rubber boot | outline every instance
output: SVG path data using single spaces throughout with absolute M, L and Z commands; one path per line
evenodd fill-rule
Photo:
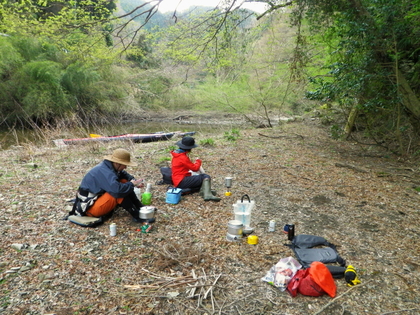
M 202 189 L 202 195 L 204 200 L 207 201 L 218 201 L 222 200 L 220 198 L 213 195 L 211 191 L 211 184 L 209 179 L 207 178 L 203 180 L 200 192 L 200 194 Z
M 202 185 L 199 191 L 199 195 L 202 197 L 204 197 L 203 187 Z M 213 196 L 217 196 L 217 192 L 216 190 L 212 190 L 211 188 L 211 192 Z

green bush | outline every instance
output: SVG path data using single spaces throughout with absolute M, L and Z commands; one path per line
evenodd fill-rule
M 0 37 L 0 119 L 7 124 L 30 124 L 34 122 L 40 123 L 57 121 L 76 114 L 82 121 L 100 119 L 102 114 L 115 117 L 114 113 L 128 110 L 132 112 L 139 106 L 126 106 L 130 86 L 126 79 L 131 75 L 127 70 L 119 71 L 122 67 L 113 66 L 106 63 L 101 64 L 99 59 L 96 63 L 91 62 L 87 63 L 79 60 L 72 62 L 66 51 L 57 49 L 54 43 L 42 43 L 34 39 L 17 37 Z

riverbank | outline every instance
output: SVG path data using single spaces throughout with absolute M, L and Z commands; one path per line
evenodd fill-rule
M 67 212 L 68 203 L 85 173 L 121 144 L 113 143 L 76 147 L 58 148 L 51 145 L 35 146 L 27 145 L 0 152 L 1 208 L 0 283 L 1 287 L 0 314 L 355 314 L 419 314 L 420 273 L 419 216 L 418 165 L 409 161 L 402 161 L 377 147 L 360 147 L 350 142 L 333 141 L 318 121 L 309 119 L 299 122 L 291 122 L 272 129 L 240 129 L 240 137 L 228 142 L 224 131 L 197 131 L 196 140 L 213 139 L 215 144 L 194 149 L 192 156 L 203 158 L 205 170 L 213 177 L 213 186 L 223 198 L 219 203 L 204 202 L 197 194 L 185 196 L 178 205 L 165 204 L 165 186 L 153 186 L 153 205 L 158 208 L 157 221 L 149 235 L 137 231 L 138 227 L 123 210 L 118 210 L 108 223 L 93 229 L 83 228 L 62 220 Z M 343 279 L 336 280 L 338 297 L 334 300 L 326 296 L 315 298 L 299 295 L 295 299 L 260 280 L 266 272 L 282 258 L 294 255 L 286 245 L 287 239 L 281 228 L 285 223 L 295 223 L 297 234 L 312 234 L 322 236 L 336 245 L 341 256 L 359 271 L 361 284 L 352 288 L 348 287 Z M 140 166 L 127 170 L 153 184 L 160 179 L 159 167 L 166 165 L 170 147 L 175 141 L 141 144 L 127 143 L 123 146 L 132 152 Z M 235 243 L 226 241 L 227 222 L 232 219 L 232 204 L 246 193 L 257 203 L 251 221 L 259 240 L 259 245 L 248 245 L 245 240 Z M 225 176 L 233 176 L 232 197 L 223 196 Z M 117 237 L 109 237 L 109 225 L 113 221 L 118 227 Z M 277 230 L 269 234 L 268 225 L 269 220 L 277 220 Z

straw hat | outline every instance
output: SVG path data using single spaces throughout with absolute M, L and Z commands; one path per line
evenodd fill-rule
M 112 155 L 106 156 L 103 158 L 106 160 L 124 165 L 131 166 L 137 166 L 137 164 L 133 162 L 130 161 L 130 154 L 127 150 L 123 149 L 115 149 Z

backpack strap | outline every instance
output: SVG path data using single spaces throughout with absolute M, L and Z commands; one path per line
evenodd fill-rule
M 101 195 L 95 194 L 93 194 L 87 191 L 83 190 L 79 188 L 76 194 L 76 198 L 74 200 L 72 209 L 69 213 L 68 216 L 73 215 L 85 216 L 86 211 L 91 207 L 98 198 Z
M 335 245 L 329 242 L 326 242 L 325 245 L 333 249 L 337 254 L 337 263 L 339 263 L 341 267 L 345 267 L 346 265 L 346 261 L 339 255 Z

